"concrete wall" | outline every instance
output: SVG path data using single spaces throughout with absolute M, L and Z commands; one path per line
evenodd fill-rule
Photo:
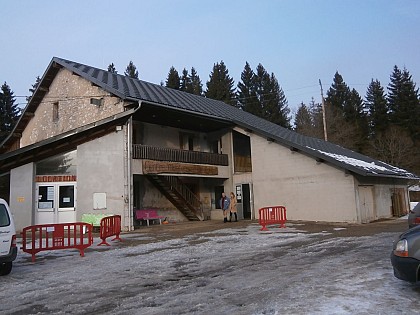
M 29 145 L 65 132 L 111 116 L 115 114 L 123 111 L 124 103 L 119 101 L 117 97 L 111 97 L 109 93 L 94 85 L 79 76 L 73 74 L 66 69 L 61 69 L 50 86 L 49 90 L 35 112 L 33 117 L 22 134 L 21 143 L 21 147 Z M 99 98 L 104 97 L 104 102 L 102 106 L 90 104 L 90 97 Z M 53 106 L 58 101 L 58 120 L 53 122 Z
M 25 227 L 34 224 L 34 184 L 35 168 L 33 163 L 30 163 L 11 170 L 10 177 L 10 205 L 17 231 L 21 231 Z
M 188 150 L 188 135 L 192 135 L 194 138 L 194 151 L 207 152 L 211 150 L 205 133 L 195 132 L 176 128 L 145 123 L 136 123 L 136 136 L 137 142 L 141 143 L 141 144 L 167 148 Z M 183 137 L 183 147 L 180 146 L 180 136 Z
M 254 208 L 258 209 L 262 207 L 276 205 L 284 205 L 287 209 L 287 216 L 289 220 L 302 220 L 336 222 L 357 222 L 357 209 L 353 176 L 346 175 L 344 171 L 322 163 L 318 163 L 313 159 L 297 152 L 293 152 L 287 148 L 273 142 L 269 142 L 265 139 L 255 134 L 251 134 L 252 163 L 253 171 L 253 184 Z
M 124 163 L 124 131 L 118 131 L 78 146 L 77 153 L 77 220 L 81 219 L 82 214 L 87 213 L 96 213 L 117 214 L 122 216 L 123 221 L 122 226 L 128 226 L 129 222 L 124 222 L 124 209 L 127 198 L 125 194 L 124 189 L 126 183 L 124 177 L 125 168 Z M 94 209 L 94 193 L 106 193 L 106 209 Z
M 180 145 L 179 134 L 180 130 L 176 128 L 168 127 L 145 123 L 142 123 L 143 126 L 142 131 L 143 133 L 139 136 L 141 144 L 146 145 L 150 145 L 158 147 L 162 147 L 176 149 L 180 149 Z

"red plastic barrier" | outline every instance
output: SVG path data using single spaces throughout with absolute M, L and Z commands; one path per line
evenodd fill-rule
M 92 225 L 87 223 L 79 222 L 74 223 L 50 224 L 35 225 L 26 227 L 22 230 L 22 249 L 23 251 L 32 255 L 32 262 L 35 262 L 35 256 L 39 251 L 66 249 L 78 249 L 80 253 L 80 256 L 84 257 L 84 250 L 93 244 L 92 229 Z
M 119 237 L 121 230 L 121 216 L 119 215 L 113 215 L 115 216 L 110 216 L 102 218 L 100 224 L 100 237 L 103 241 L 97 245 L 99 246 L 103 244 L 109 246 L 111 245 L 106 242 L 106 238 L 115 235 L 116 237 L 111 241 L 117 240 L 121 241 L 123 240 Z
M 266 228 L 267 225 L 276 224 L 280 224 L 279 228 L 284 228 L 287 219 L 286 218 L 286 208 L 283 206 L 275 206 L 271 207 L 266 207 L 259 209 L 259 224 L 262 226 L 261 231 L 268 231 L 267 226 Z

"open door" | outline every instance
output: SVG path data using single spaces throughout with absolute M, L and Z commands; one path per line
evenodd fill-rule
M 253 216 L 252 211 L 253 208 L 252 203 L 253 203 L 252 198 L 252 186 L 249 182 L 244 184 L 237 184 L 235 188 L 236 189 L 235 193 L 237 198 L 238 204 L 237 209 L 238 207 L 238 213 L 239 219 L 252 219 L 256 216 Z

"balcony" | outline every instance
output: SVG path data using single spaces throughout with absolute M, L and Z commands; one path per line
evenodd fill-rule
M 150 146 L 146 145 L 133 144 L 132 159 L 144 159 L 160 161 L 179 162 L 183 163 L 204 164 L 226 166 L 228 166 L 228 156 L 225 154 L 220 154 L 194 151 L 174 149 Z

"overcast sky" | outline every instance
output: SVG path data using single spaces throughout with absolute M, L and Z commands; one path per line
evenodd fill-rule
M 419 55 L 420 35 L 420 1 L 412 0 L 354 0 L 350 1 L 320 0 L 257 1 L 253 0 L 228 1 L 170 0 L 115 1 L 97 0 L 49 1 L 1 0 L 2 16 L 0 20 L 2 35 L 0 66 L 0 83 L 7 82 L 23 107 L 29 90 L 37 75 L 41 76 L 54 56 L 104 69 L 111 63 L 115 64 L 118 73 L 122 74 L 131 59 L 139 70 L 139 79 L 158 84 L 166 79 L 170 67 L 174 66 L 181 73 L 183 68 L 195 67 L 202 81 L 204 89 L 214 63 L 223 60 L 237 85 L 246 61 L 255 69 L 260 62 L 268 72 L 274 73 L 285 93 L 293 112 L 301 102 L 308 103 L 313 96 L 320 103 L 320 87 L 317 80 L 321 79 L 325 93 L 331 85 L 335 72 L 339 72 L 349 87 L 354 88 L 364 97 L 371 79 L 379 79 L 383 87 L 387 86 L 394 66 L 406 67 L 412 75 L 415 83 L 420 81 L 420 59 Z

